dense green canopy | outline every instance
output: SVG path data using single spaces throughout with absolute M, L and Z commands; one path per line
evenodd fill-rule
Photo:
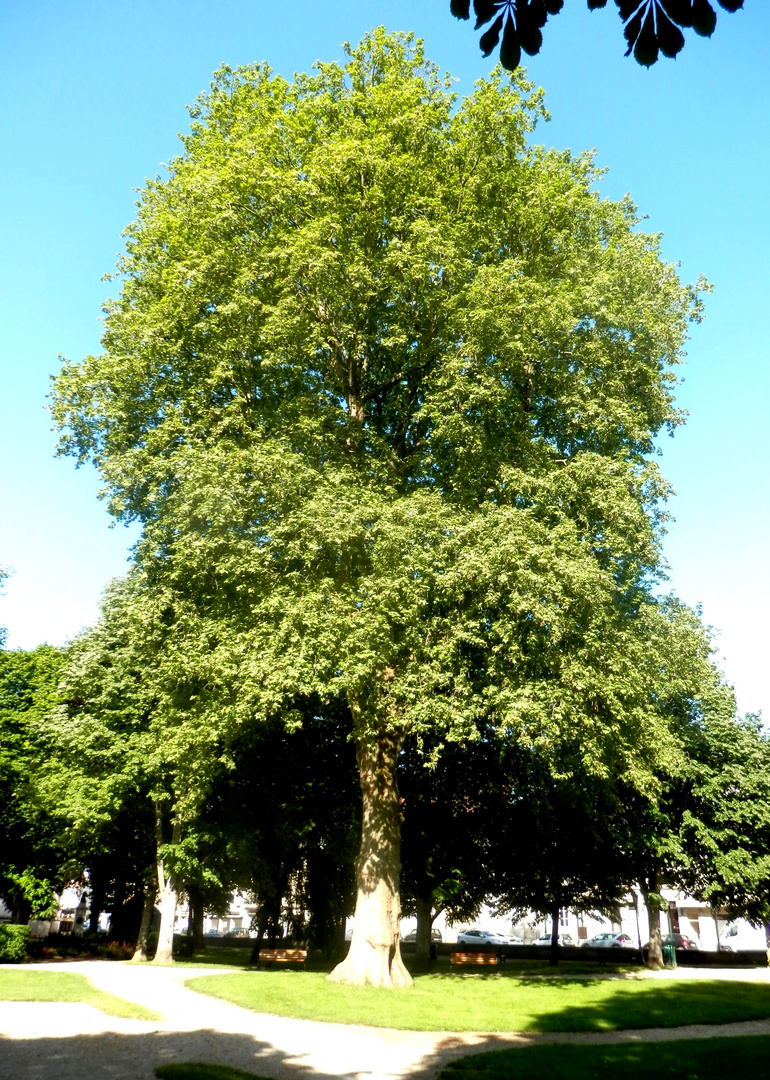
M 395 771 L 399 746 L 408 734 L 462 741 L 488 722 L 547 753 L 569 740 L 584 767 L 643 785 L 669 742 L 653 693 L 667 661 L 654 647 L 661 616 L 648 588 L 658 573 L 659 501 L 666 491 L 650 458 L 656 434 L 679 423 L 672 392 L 688 322 L 700 315 L 699 298 L 660 257 L 657 238 L 641 233 L 632 203 L 601 200 L 592 158 L 531 147 L 527 140 L 542 109 L 542 96 L 518 74 L 507 80 L 498 70 L 461 103 L 412 37 L 377 30 L 350 51 L 347 65 L 324 64 L 289 83 L 262 65 L 222 70 L 192 112 L 192 129 L 166 178 L 147 184 L 118 269 L 119 293 L 107 306 L 102 354 L 64 365 L 55 385 L 54 415 L 63 431 L 61 447 L 100 468 L 113 514 L 144 523 L 138 554 L 149 584 L 181 599 L 169 605 L 163 652 L 165 677 L 185 690 L 191 729 L 225 732 L 256 716 L 292 718 L 298 697 L 344 700 L 351 714 L 364 792 L 364 844 L 359 862 L 359 903 L 387 885 L 388 930 L 368 933 L 392 957 L 397 936 L 398 819 Z M 365 977 L 388 982 L 377 960 Z

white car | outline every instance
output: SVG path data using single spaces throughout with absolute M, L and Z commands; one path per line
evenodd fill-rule
M 546 934 L 542 935 L 532 942 L 533 945 L 550 947 L 552 943 L 552 936 L 550 932 Z M 558 946 L 573 946 L 575 943 L 570 934 L 558 934 Z
M 509 945 L 511 941 L 508 937 L 477 928 L 469 928 L 471 929 L 461 931 L 457 937 L 457 944 L 482 946 L 501 947 Z

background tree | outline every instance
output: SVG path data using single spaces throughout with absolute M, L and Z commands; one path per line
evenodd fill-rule
M 625 55 L 633 54 L 638 63 L 648 67 L 656 62 L 660 54 L 673 59 L 684 47 L 683 29 L 693 29 L 698 35 L 710 37 L 716 26 L 717 17 L 715 7 L 706 0 L 615 0 L 624 28 L 624 34 L 628 47 Z M 476 16 L 475 29 L 490 24 L 479 40 L 482 53 L 486 57 L 500 44 L 500 61 L 505 68 L 512 71 L 520 64 L 522 51 L 532 56 L 539 52 L 543 41 L 542 30 L 549 16 L 559 14 L 565 0 L 473 0 L 473 9 Z M 471 0 L 451 0 L 450 7 L 455 17 L 467 20 L 470 16 Z M 743 7 L 743 0 L 715 0 L 724 11 L 734 12 Z M 588 8 L 594 10 L 605 7 L 608 0 L 587 0 Z
M 426 967 L 431 957 L 431 932 L 434 919 L 443 911 L 450 923 L 474 918 L 495 888 L 495 858 L 502 854 L 496 838 L 507 818 L 506 776 L 502 767 L 499 741 L 494 730 L 488 730 L 479 737 L 460 743 L 439 744 L 407 738 L 399 759 L 398 778 L 402 817 L 402 863 L 401 890 L 405 913 L 416 914 L 415 960 L 418 967 Z
M 0 895 L 12 913 L 13 920 L 24 924 L 34 914 L 44 918 L 54 913 L 55 893 L 76 870 L 70 851 L 62 841 L 58 824 L 59 803 L 55 792 L 45 797 L 40 780 L 48 769 L 48 748 L 43 729 L 43 717 L 55 703 L 62 666 L 62 652 L 52 646 L 42 645 L 33 650 L 0 650 L 0 830 L 3 840 L 0 856 Z
M 198 679 L 188 668 L 184 681 L 178 677 L 178 661 L 166 644 L 174 620 L 188 617 L 136 569 L 124 579 L 113 581 L 106 591 L 99 622 L 70 644 L 61 690 L 65 702 L 46 719 L 46 736 L 55 752 L 57 771 L 50 772 L 49 787 L 61 792 L 61 811 L 68 819 L 72 840 L 87 849 L 86 865 L 94 864 L 95 882 L 103 890 L 106 870 L 100 863 L 110 853 L 116 858 L 126 832 L 115 833 L 119 822 L 131 818 L 135 832 L 135 845 L 121 854 L 133 866 L 132 887 L 143 892 L 148 916 L 156 896 L 162 913 L 156 961 L 163 964 L 172 960 L 173 927 L 184 868 L 190 865 L 193 839 L 185 833 L 193 824 L 214 772 L 218 751 L 217 727 L 187 713 L 199 689 Z M 158 888 L 151 886 L 140 864 L 147 853 L 151 854 Z M 105 850 L 96 857 L 103 840 Z
M 355 927 L 349 954 L 332 979 L 407 986 L 399 949 L 400 826 L 396 766 L 405 738 L 427 734 L 463 741 L 481 720 L 506 727 L 544 749 L 568 730 L 594 769 L 611 753 L 617 770 L 642 783 L 667 735 L 636 710 L 615 708 L 619 680 L 634 678 L 622 643 L 658 558 L 655 507 L 664 490 L 648 457 L 658 430 L 678 424 L 671 383 L 689 319 L 699 316 L 698 298 L 659 257 L 657 240 L 640 233 L 633 205 L 599 200 L 591 160 L 526 146 L 542 101 L 522 79 L 494 75 L 458 107 L 449 85 L 410 38 L 378 30 L 349 52 L 347 65 L 326 64 L 288 84 L 261 65 L 221 73 L 194 109 L 192 129 L 166 180 L 147 185 L 119 267 L 120 293 L 107 307 L 103 355 L 65 364 L 56 382 L 55 417 L 63 430 L 62 449 L 97 463 L 116 516 L 143 522 L 140 563 L 187 615 L 170 620 L 163 663 L 188 690 L 178 739 L 217 738 L 252 717 L 291 719 L 298 697 L 344 700 L 352 722 L 363 801 Z
M 734 713 L 734 698 L 729 688 L 716 688 L 724 691 L 714 695 L 700 722 L 691 732 L 687 764 L 683 772 L 676 799 L 679 819 L 678 837 L 683 857 L 682 883 L 692 895 L 709 903 L 714 911 L 725 906 L 733 916 L 743 916 L 755 924 L 767 925 L 770 920 L 770 742 L 759 717 L 751 715 L 738 719 Z

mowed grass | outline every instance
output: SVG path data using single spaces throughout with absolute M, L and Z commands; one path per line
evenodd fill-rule
M 70 972 L 1 968 L 0 973 L 0 1001 L 52 1002 L 72 1002 L 89 1004 L 109 1015 L 125 1018 L 145 1020 L 159 1020 L 158 1014 L 142 1005 L 102 991 L 93 986 L 87 978 L 79 973 Z
M 695 979 L 681 982 L 657 980 L 560 977 L 424 975 L 416 977 L 414 989 L 395 991 L 370 987 L 352 987 L 326 982 L 323 973 L 283 970 L 244 972 L 195 977 L 185 983 L 191 989 L 223 999 L 258 1012 L 319 1021 L 399 1028 L 404 1030 L 549 1032 L 554 1031 L 609 1031 L 627 1028 L 676 1027 L 693 1023 L 715 1024 L 770 1017 L 770 984 Z
M 552 1045 L 487 1053 L 460 1059 L 439 1073 L 439 1080 L 571 1080 L 695 1080 L 725 1080 L 740 1076 L 752 1080 L 768 1080 L 770 1076 L 770 1036 L 742 1037 L 608 1045 Z

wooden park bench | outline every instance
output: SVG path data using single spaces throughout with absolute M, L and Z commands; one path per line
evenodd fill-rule
M 260 949 L 258 956 L 258 965 L 265 963 L 291 963 L 304 964 L 307 958 L 307 949 Z
M 464 952 L 452 951 L 450 954 L 450 968 L 453 966 L 493 966 L 497 967 L 499 964 L 499 957 L 497 953 L 487 951 L 485 952 Z

